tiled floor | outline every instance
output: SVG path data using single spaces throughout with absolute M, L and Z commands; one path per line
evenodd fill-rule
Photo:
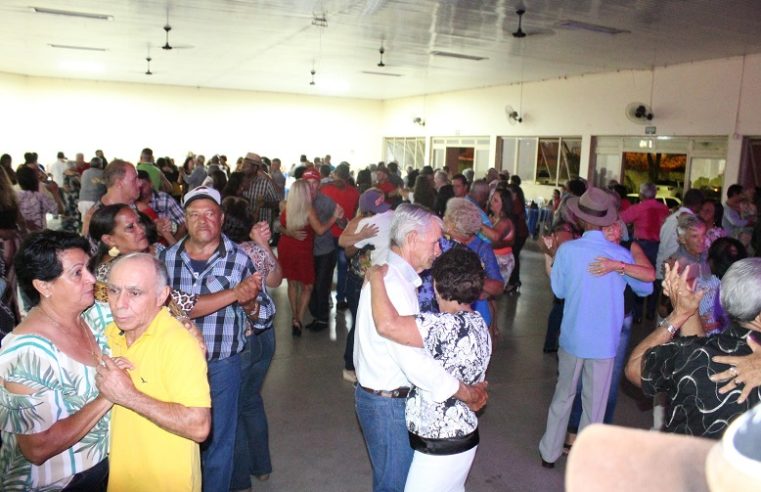
M 329 330 L 319 333 L 305 332 L 300 339 L 291 338 L 290 319 L 284 284 L 274 292 L 279 309 L 276 322 L 277 338 L 276 354 L 264 386 L 264 398 L 269 420 L 273 472 L 268 482 L 253 481 L 253 490 L 270 491 L 371 491 L 371 469 L 353 407 L 353 387 L 341 378 L 346 328 L 351 316 L 349 312 L 338 312 Z M 488 374 L 490 401 L 480 420 L 481 443 L 465 489 L 472 492 L 503 491 L 525 491 L 538 492 L 563 490 L 565 459 L 561 458 L 553 470 L 541 468 L 537 447 L 545 426 L 547 411 L 556 379 L 556 356 L 542 353 L 547 317 L 552 298 L 540 255 L 530 244 L 523 252 L 522 287 L 520 295 L 502 298 L 499 303 L 500 337 L 495 344 Z M 638 391 L 626 382 L 620 394 L 615 420 L 617 424 L 641 428 L 648 428 L 652 419 L 648 402 L 641 398 Z M 631 344 L 635 344 L 650 327 L 635 326 Z

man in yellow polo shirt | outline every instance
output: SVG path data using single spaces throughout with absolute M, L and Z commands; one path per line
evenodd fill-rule
M 104 356 L 103 365 L 97 368 L 96 383 L 102 395 L 114 403 L 111 424 L 110 468 L 108 491 L 201 491 L 201 473 L 199 443 L 206 439 L 211 425 L 210 400 L 206 361 L 196 339 L 163 306 L 169 292 L 166 273 L 162 264 L 149 254 L 137 253 L 121 258 L 112 266 L 107 284 L 109 301 L 114 321 L 105 329 L 113 359 Z

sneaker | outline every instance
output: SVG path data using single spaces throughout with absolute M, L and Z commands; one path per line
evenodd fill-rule
M 346 381 L 352 383 L 357 383 L 357 379 L 356 376 L 355 371 L 346 369 L 344 369 L 342 373 L 342 379 Z

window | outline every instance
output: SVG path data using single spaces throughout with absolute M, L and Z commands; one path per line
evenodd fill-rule
M 418 170 L 425 165 L 424 161 L 425 153 L 425 137 L 401 137 L 399 138 L 385 138 L 384 143 L 385 153 L 384 158 L 386 162 L 396 161 L 399 165 L 401 170 L 405 170 L 408 166 Z
M 503 137 L 501 141 L 502 145 L 502 157 L 501 168 L 526 180 L 533 180 L 538 184 L 557 186 L 561 185 L 570 178 L 578 177 L 580 168 L 581 142 L 581 137 Z

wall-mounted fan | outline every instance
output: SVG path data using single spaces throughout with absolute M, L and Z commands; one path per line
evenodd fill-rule
M 519 112 L 509 105 L 505 105 L 505 111 L 508 121 L 512 125 L 516 125 L 514 124 L 522 123 L 523 119 Z
M 638 102 L 633 102 L 626 106 L 625 113 L 627 118 L 634 123 L 644 125 L 648 123 L 653 119 L 654 115 L 651 108 L 646 104 Z

